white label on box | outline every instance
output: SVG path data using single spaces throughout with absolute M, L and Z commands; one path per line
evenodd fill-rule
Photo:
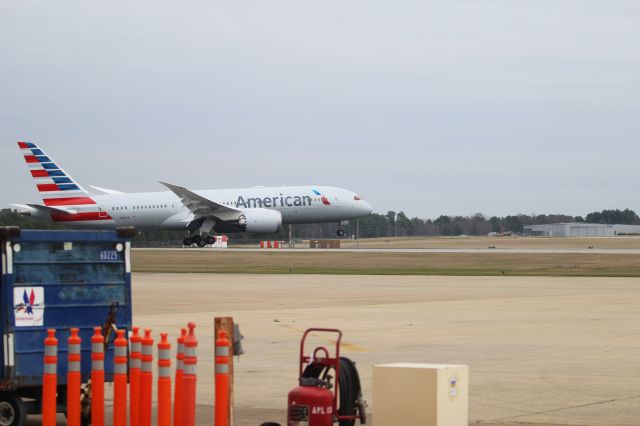
M 449 394 L 451 398 L 454 398 L 458 396 L 457 382 L 458 382 L 457 378 L 451 378 L 449 382 L 450 382 L 450 385 Z

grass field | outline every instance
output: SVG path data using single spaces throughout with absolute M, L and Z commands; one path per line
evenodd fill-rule
M 602 249 L 640 249 L 640 236 L 600 237 L 571 237 L 567 238 L 535 237 L 507 237 L 469 236 L 467 237 L 422 237 L 376 238 L 360 239 L 359 248 L 421 248 L 448 249 L 452 248 L 461 249 L 479 249 L 491 246 L 498 248 L 509 249 L 519 248 L 524 249 L 584 249 L 591 247 Z M 340 245 L 344 248 L 355 248 L 355 240 L 342 240 Z
M 133 267 L 135 272 L 195 272 L 202 273 L 311 274 L 417 275 L 524 276 L 587 276 L 640 277 L 640 256 L 632 254 L 589 254 L 471 253 L 357 253 L 335 252 L 230 252 L 207 250 L 152 250 L 138 249 L 133 251 Z

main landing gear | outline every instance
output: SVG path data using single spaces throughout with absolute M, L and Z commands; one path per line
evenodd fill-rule
M 339 237 L 344 237 L 346 234 L 345 229 L 344 231 L 343 227 L 348 225 L 349 224 L 348 220 L 343 220 L 338 223 L 338 227 L 337 234 Z
M 190 247 L 195 244 L 197 246 L 201 248 L 205 247 L 207 245 L 213 245 L 216 240 L 215 236 L 209 235 L 202 236 L 200 235 L 193 236 L 188 236 L 183 239 L 183 246 Z

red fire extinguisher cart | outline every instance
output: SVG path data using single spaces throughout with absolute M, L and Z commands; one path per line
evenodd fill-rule
M 342 331 L 335 329 L 312 328 L 305 331 L 300 344 L 299 371 L 299 386 L 290 391 L 288 397 L 288 421 L 287 426 L 332 426 L 336 419 L 341 426 L 353 426 L 356 419 L 360 419 L 361 424 L 366 423 L 365 402 L 362 396 L 359 377 L 354 363 L 350 360 L 340 356 L 340 345 L 342 337 Z M 310 355 L 305 354 L 305 344 L 307 337 L 312 333 L 327 333 L 336 335 L 334 356 L 331 356 L 327 348 L 323 346 L 316 347 Z

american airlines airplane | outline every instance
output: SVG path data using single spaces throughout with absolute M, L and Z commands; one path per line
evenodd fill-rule
M 352 191 L 335 187 L 319 186 L 298 186 L 264 187 L 194 191 L 165 182 L 160 182 L 170 190 L 162 192 L 128 193 L 92 186 L 101 195 L 92 194 L 81 186 L 41 149 L 31 142 L 17 142 L 44 204 L 13 204 L 21 213 L 49 219 L 54 222 L 88 228 L 114 228 L 120 226 L 131 226 L 145 230 L 184 230 L 188 233 L 184 240 L 184 246 L 195 244 L 201 247 L 215 242 L 214 233 L 248 232 L 258 234 L 273 233 L 281 229 L 283 225 L 328 222 L 336 222 L 338 226 L 337 234 L 343 237 L 345 233 L 343 227 L 349 220 L 367 216 L 372 212 L 371 206 Z

